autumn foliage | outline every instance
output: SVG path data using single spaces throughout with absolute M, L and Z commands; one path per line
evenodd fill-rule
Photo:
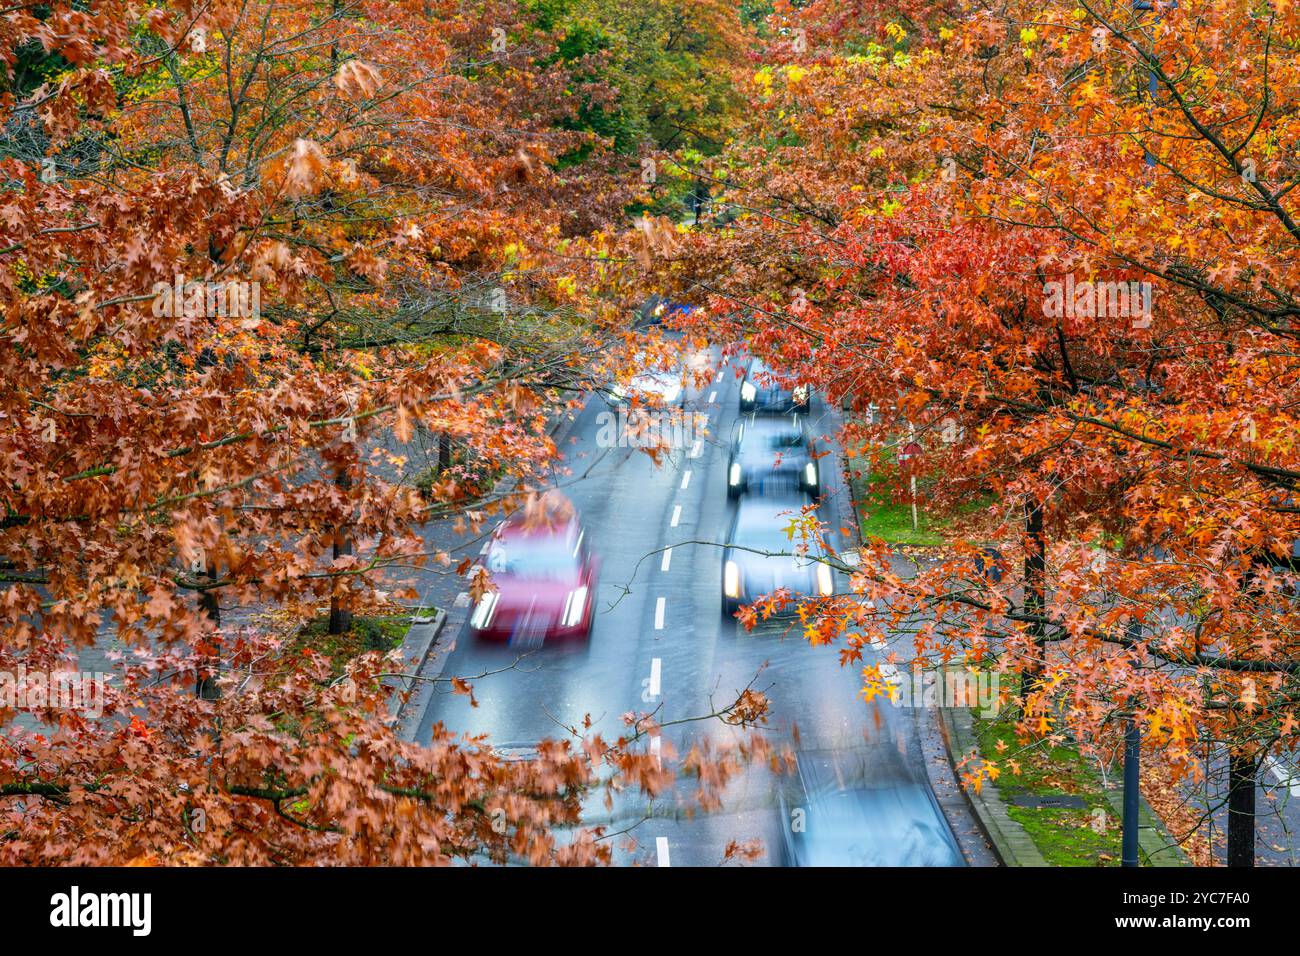
M 0 273 L 0 469 L 0 671 L 75 669 L 78 651 L 113 637 L 120 667 L 98 720 L 50 707 L 39 726 L 10 724 L 0 762 L 0 863 L 434 863 L 472 859 L 589 864 L 609 860 L 610 844 L 578 826 L 580 802 L 601 789 L 662 791 L 671 775 L 645 753 L 646 717 L 631 714 L 626 737 L 607 743 L 577 728 L 571 739 L 541 746 L 535 761 L 504 762 L 485 740 L 461 740 L 439 726 L 429 746 L 401 743 L 386 719 L 393 660 L 366 654 L 340 676 L 313 650 L 287 655 L 284 628 L 222 626 L 231 610 L 270 607 L 299 622 L 324 602 L 343 610 L 402 596 L 403 569 L 430 559 L 416 530 L 423 520 L 460 515 L 470 524 L 513 505 L 446 473 L 420 495 L 403 467 L 402 446 L 418 429 L 442 437 L 523 490 L 555 452 L 544 424 L 585 370 L 610 305 L 581 304 L 567 260 L 550 256 L 575 237 L 618 225 L 625 205 L 645 190 L 634 162 L 578 120 L 578 110 L 614 100 L 590 65 L 556 56 L 558 40 L 525 4 L 487 3 L 55 3 L 13 11 L 0 21 L 0 46 L 12 80 L 0 101 L 7 124 Z
M 681 253 L 660 263 L 661 276 L 713 305 L 699 331 L 750 345 L 856 413 L 842 438 L 882 468 L 912 426 L 927 451 L 918 465 L 931 508 L 986 501 L 980 538 L 904 580 L 881 543 L 869 544 L 853 582 L 873 605 L 840 602 L 807 619 L 809 637 L 837 634 L 850 662 L 870 639 L 911 635 L 899 655 L 996 670 L 1028 736 L 1068 734 L 1101 753 L 1112 752 L 1125 714 L 1136 713 L 1148 748 L 1183 774 L 1201 774 L 1206 747 L 1223 747 L 1252 764 L 1296 747 L 1297 602 L 1293 544 L 1300 539 L 1295 493 L 1300 474 L 1293 393 L 1296 292 L 1297 75 L 1300 37 L 1289 5 L 1218 2 L 1136 5 L 1082 2 L 927 7 L 920 15 L 889 15 L 870 37 L 837 28 L 863 14 L 861 3 L 825 3 L 786 12 L 770 54 L 750 78 L 750 126 L 713 168 L 739 218 L 722 229 L 698 230 Z M 987 574 L 989 545 L 1001 548 L 1004 577 Z M 866 669 L 867 695 L 889 694 L 878 671 Z M 790 46 L 792 36 L 812 38 L 802 53 Z

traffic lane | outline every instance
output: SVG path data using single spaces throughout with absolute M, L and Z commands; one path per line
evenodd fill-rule
M 589 715 L 594 722 L 593 731 L 615 736 L 621 731 L 620 716 L 632 707 L 640 678 L 633 672 L 647 597 L 643 590 L 626 586 L 637 564 L 653 543 L 640 523 L 631 519 L 632 503 L 652 504 L 667 493 L 664 478 L 643 455 L 609 463 L 598 479 L 590 478 L 571 484 L 567 492 L 580 513 L 593 555 L 597 555 L 600 563 L 592 631 L 587 641 L 545 641 L 539 648 L 480 641 L 463 632 L 446 660 L 444 674 L 480 679 L 474 683 L 475 700 L 448 692 L 441 683 L 427 710 L 418 739 L 428 739 L 435 719 L 460 732 L 490 735 L 495 746 L 524 747 L 578 725 Z
M 862 697 L 861 666 L 842 667 L 835 648 L 811 646 L 797 633 L 788 633 L 778 626 L 765 626 L 751 633 L 721 638 L 713 664 L 701 663 L 699 669 L 721 702 L 750 685 L 763 692 L 772 704 L 768 722 L 759 732 L 776 752 L 849 769 L 843 781 L 845 788 L 931 787 L 918 731 L 919 710 L 878 697 L 867 703 Z M 756 864 L 779 865 L 782 828 L 795 822 L 782 814 L 778 791 L 785 789 L 788 809 L 809 807 L 794 776 L 772 772 L 765 760 L 742 769 L 723 792 L 720 809 L 690 818 L 688 812 L 695 803 L 694 783 L 687 781 L 657 807 L 655 816 L 637 829 L 644 847 L 656 847 L 662 838 L 669 852 L 670 865 L 712 866 L 724 861 L 728 846 L 759 841 L 762 845 Z M 746 732 L 712 722 L 664 730 L 675 752 L 706 742 L 716 749 L 742 744 Z M 667 669 L 662 676 L 664 694 L 671 701 L 682 675 Z M 868 647 L 862 666 L 882 665 L 884 651 Z M 969 819 L 949 820 L 954 831 L 972 834 Z M 818 823 L 809 817 L 809 829 Z M 992 863 L 987 855 L 979 862 Z
M 861 667 L 841 667 L 836 648 L 812 648 L 795 626 L 766 624 L 751 634 L 731 627 L 720 611 L 720 547 L 690 544 L 676 568 L 678 577 L 691 582 L 690 643 L 676 642 L 666 653 L 660 675 L 665 718 L 689 719 L 725 705 L 748 686 L 767 693 L 773 708 L 764 733 L 773 745 L 859 769 L 859 778 L 874 785 L 917 785 L 929 790 L 917 711 L 897 708 L 880 698 L 868 704 L 861 696 Z M 755 863 L 777 863 L 783 825 L 776 788 L 791 789 L 790 779 L 774 777 L 764 763 L 744 770 L 728 785 L 721 810 L 692 817 L 693 789 L 689 783 L 655 806 L 636 808 L 650 817 L 636 827 L 641 849 L 627 858 L 667 865 L 716 865 L 726 858 L 727 847 L 758 840 L 764 847 Z M 730 512 L 725 493 L 725 456 L 711 457 L 707 493 L 687 515 L 698 539 L 706 539 L 705 528 L 725 529 Z M 852 526 L 853 511 L 836 454 L 823 459 L 822 518 L 841 547 L 840 528 Z M 719 746 L 740 744 L 740 733 L 713 722 L 666 728 L 665 735 L 678 753 L 703 740 Z M 816 408 L 809 424 L 815 431 L 833 435 L 841 425 L 836 409 Z M 885 665 L 886 648 L 866 649 L 864 664 Z M 721 416 L 719 432 L 727 433 L 738 412 Z M 625 825 L 637 814 L 626 814 L 614 823 Z M 986 853 L 977 861 L 986 865 L 993 861 Z M 968 819 L 954 822 L 969 832 Z
M 484 676 L 475 685 L 475 701 L 452 693 L 441 683 L 424 715 L 417 739 L 428 740 L 436 720 L 459 732 L 490 735 L 495 745 L 520 749 L 578 726 L 590 715 L 593 730 L 614 738 L 624 730 L 620 716 L 641 706 L 653 665 L 652 645 L 664 638 L 666 630 L 661 604 L 648 589 L 649 557 L 662 550 L 664 533 L 659 517 L 669 511 L 668 503 L 680 490 L 693 448 L 680 448 L 658 463 L 634 447 L 610 447 L 608 424 L 612 411 L 594 396 L 576 418 L 553 480 L 570 497 L 581 516 L 592 551 L 600 561 L 593 630 L 589 641 L 523 649 L 489 644 L 460 635 L 443 668 L 443 675 Z
M 704 496 L 686 504 L 684 539 L 705 542 L 678 546 L 667 589 L 687 606 L 670 610 L 692 623 L 665 652 L 660 674 L 666 720 L 687 720 L 727 705 L 748 686 L 767 694 L 773 708 L 769 724 L 762 732 L 776 746 L 842 751 L 846 758 L 863 757 L 877 779 L 899 776 L 900 762 L 892 757 L 904 736 L 861 699 L 857 671 L 841 667 L 834 648 L 812 648 L 797 627 L 788 633 L 785 625 L 765 625 L 752 634 L 739 630 L 721 612 L 721 546 L 733 509 L 726 496 L 726 446 L 722 442 L 702 462 Z M 640 827 L 654 845 L 666 840 L 669 861 L 676 845 L 677 865 L 717 865 L 729 845 L 758 839 L 770 847 L 776 803 L 775 787 L 780 784 L 763 765 L 742 771 L 728 787 L 722 810 L 690 821 L 681 818 L 695 797 L 688 784 L 657 809 L 670 818 L 654 817 Z M 837 545 L 844 546 L 839 532 L 851 510 L 835 453 L 820 461 L 823 492 L 820 514 Z M 740 743 L 737 732 L 713 722 L 669 727 L 664 733 L 678 753 L 703 740 L 721 747 Z M 819 402 L 808 424 L 815 433 L 835 434 L 840 424 L 838 413 Z M 727 437 L 740 415 L 736 405 L 727 405 L 718 418 L 718 433 Z M 879 745 L 888 736 L 888 751 Z

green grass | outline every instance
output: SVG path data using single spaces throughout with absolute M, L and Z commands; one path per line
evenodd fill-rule
M 1121 853 L 1121 824 L 1103 793 L 1101 774 L 1095 764 L 1072 747 L 1037 740 L 1025 748 L 1016 738 L 1013 718 L 1006 712 L 991 720 L 973 712 L 973 728 L 984 759 L 995 762 L 1001 771 L 994 785 L 1007 806 L 1008 815 L 1024 828 L 1050 866 L 1117 866 Z M 1019 793 L 1035 796 L 1071 795 L 1084 799 L 1086 806 L 1078 809 L 1017 807 L 1008 801 Z M 1103 833 L 1093 827 L 1097 809 L 1104 811 L 1107 824 Z M 1011 771 L 1009 760 L 1015 760 L 1021 768 L 1018 775 Z M 1005 744 L 1005 750 L 998 750 L 999 740 Z
M 851 482 L 854 499 L 857 504 L 861 533 L 864 539 L 874 537 L 890 543 L 913 545 L 940 545 L 946 541 L 942 533 L 948 522 L 941 518 L 927 513 L 925 508 L 918 506 L 918 527 L 913 530 L 910 504 L 891 501 L 896 479 L 879 471 L 868 473 L 866 461 L 858 459 L 849 464 L 853 474 Z
M 410 618 L 403 616 L 359 616 L 353 618 L 351 629 L 344 634 L 332 635 L 328 633 L 328 614 L 311 619 L 299 632 L 294 642 L 297 648 L 308 648 L 329 658 L 336 676 L 342 674 L 349 661 L 367 651 L 386 651 L 401 646 L 410 625 Z

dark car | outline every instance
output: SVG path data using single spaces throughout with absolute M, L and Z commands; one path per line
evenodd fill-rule
M 808 435 L 797 416 L 770 418 L 753 415 L 735 425 L 727 468 L 728 496 L 734 498 L 751 491 L 763 492 L 769 489 L 777 489 L 779 494 L 791 491 L 804 493 L 816 499 L 820 493 L 819 470 L 815 444 Z
M 830 596 L 834 593 L 834 577 L 831 567 L 819 558 L 825 556 L 818 543 L 809 543 L 807 554 L 798 554 L 802 543 L 798 535 L 792 540 L 788 530 L 792 521 L 800 515 L 802 507 L 808 503 L 806 498 L 794 497 L 784 499 L 763 497 L 743 499 L 731 524 L 723 554 L 722 612 L 725 617 L 732 618 L 740 607 L 784 588 L 794 597 Z M 795 613 L 798 603 L 792 602 L 786 609 L 787 613 Z
M 779 790 L 781 840 L 777 844 L 778 862 L 786 866 L 867 867 L 955 867 L 967 865 L 950 827 L 930 788 L 899 773 L 873 774 L 865 761 L 856 764 L 840 755 L 814 752 L 797 755 L 795 780 Z
M 517 645 L 536 645 L 550 638 L 586 638 L 591 631 L 596 590 L 596 562 L 588 551 L 583 530 L 576 516 L 570 515 L 559 520 L 526 521 L 518 517 L 508 520 L 494 533 L 484 560 L 493 588 L 481 596 L 470 617 L 470 633 L 482 639 L 507 641 Z
M 783 414 L 796 413 L 807 414 L 810 403 L 810 394 L 807 386 L 802 385 L 787 389 L 777 384 L 770 368 L 761 359 L 750 359 L 740 390 L 740 409 L 742 413 L 757 412 Z

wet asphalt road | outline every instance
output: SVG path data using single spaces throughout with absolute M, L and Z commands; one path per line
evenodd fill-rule
M 435 721 L 464 734 L 487 734 L 497 749 L 526 751 L 540 739 L 561 736 L 589 716 L 594 730 L 613 740 L 624 731 L 623 713 L 657 709 L 660 722 L 686 721 L 728 704 L 746 685 L 764 691 L 774 704 L 767 732 L 775 746 L 796 746 L 860 769 L 870 783 L 920 781 L 929 786 L 921 742 L 931 712 L 861 701 L 859 669 L 841 667 L 833 648 L 814 648 L 784 625 L 768 625 L 750 635 L 723 619 L 720 608 L 721 548 L 733 507 L 726 497 L 727 442 L 737 416 L 739 380 L 728 366 L 705 387 L 688 391 L 688 406 L 708 416 L 707 437 L 678 449 L 658 463 L 634 448 L 601 448 L 608 407 L 596 395 L 560 434 L 567 472 L 555 476 L 582 516 L 592 551 L 600 561 L 597 611 L 590 641 L 531 649 L 479 643 L 465 633 L 441 635 L 441 644 L 455 643 L 436 662 L 442 676 L 493 674 L 474 682 L 478 707 L 437 685 L 421 718 L 416 740 L 429 740 Z M 611 811 L 600 804 L 589 808 L 590 819 L 634 837 L 636 850 L 619 850 L 619 861 L 666 865 L 717 865 L 730 841 L 762 840 L 769 851 L 779 844 L 780 815 L 774 787 L 791 784 L 789 777 L 774 778 L 765 765 L 745 771 L 727 790 L 723 810 L 688 818 L 679 811 L 691 803 L 690 783 L 652 803 L 635 794 L 622 796 Z M 837 456 L 822 460 L 823 520 L 834 530 L 836 547 L 852 547 L 837 531 L 854 523 Z M 664 727 L 662 749 L 684 753 L 695 740 L 725 741 L 734 731 L 713 719 Z M 968 818 L 951 821 L 972 863 L 987 865 L 992 861 Z M 810 420 L 816 434 L 833 435 L 841 423 L 837 412 L 816 401 Z M 447 579 L 426 588 L 426 602 L 447 605 Z M 464 544 L 447 538 L 445 528 L 438 546 L 459 546 L 461 554 L 477 554 L 482 538 Z M 959 797 L 946 803 L 959 818 L 965 811 Z M 774 862 L 770 851 L 758 862 Z

